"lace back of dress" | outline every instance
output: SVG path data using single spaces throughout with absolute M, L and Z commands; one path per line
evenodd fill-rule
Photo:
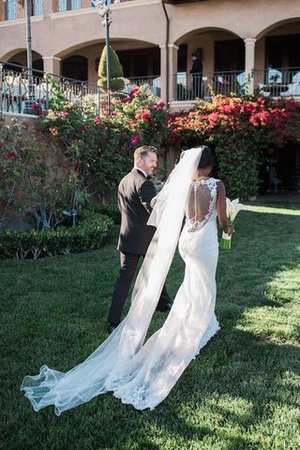
M 215 208 L 217 193 L 217 180 L 212 178 L 207 179 L 209 180 L 204 180 L 193 182 L 187 205 L 186 213 L 188 229 L 189 232 L 194 232 L 198 231 L 210 220 L 215 217 Z

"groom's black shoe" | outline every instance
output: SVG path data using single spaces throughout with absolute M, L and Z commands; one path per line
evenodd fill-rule
M 172 307 L 172 303 L 169 302 L 163 306 L 158 306 L 156 309 L 157 311 L 162 312 L 166 312 L 170 311 Z

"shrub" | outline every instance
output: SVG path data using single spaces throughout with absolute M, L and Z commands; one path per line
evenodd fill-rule
M 45 256 L 50 256 L 63 255 L 88 251 L 98 248 L 104 244 L 109 238 L 113 223 L 112 219 L 104 215 L 90 215 L 88 219 L 84 220 L 74 228 L 58 227 L 54 230 L 46 231 L 39 231 L 35 230 L 23 232 L 19 232 L 12 230 L 8 230 L 0 233 L 0 258 L 31 258 L 35 259 Z
M 271 144 L 279 147 L 290 139 L 299 140 L 299 125 L 300 107 L 292 100 L 282 100 L 278 101 L 261 98 L 243 98 L 214 96 L 210 102 L 201 101 L 191 112 L 171 115 L 169 122 L 170 132 L 167 142 L 179 142 L 183 145 L 190 146 L 205 144 L 212 145 L 216 150 L 220 178 L 225 180 L 229 197 L 240 197 L 245 199 L 257 193 L 259 167 L 263 150 Z
M 22 149 L 23 135 L 26 131 L 21 123 L 14 120 L 9 124 L 5 123 L 3 118 L 0 115 L 0 231 L 4 228 L 8 220 L 16 199 L 18 187 L 23 178 L 25 169 L 22 158 L 20 156 L 20 152 Z
M 117 204 L 115 203 L 100 203 L 88 207 L 84 209 L 80 220 L 85 220 L 92 216 L 93 216 L 101 214 L 105 215 L 111 218 L 115 224 L 120 224 L 121 222 L 121 214 Z
M 109 49 L 110 75 L 110 87 L 112 91 L 116 91 L 124 89 L 124 80 L 121 78 L 124 76 L 123 69 L 121 65 L 118 57 L 115 51 L 114 51 L 110 45 Z M 107 76 L 107 49 L 106 45 L 103 49 L 100 60 L 98 69 L 98 73 L 99 79 L 97 84 L 101 88 L 106 91 L 108 83 Z

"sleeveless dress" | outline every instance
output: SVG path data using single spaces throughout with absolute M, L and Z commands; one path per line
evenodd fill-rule
M 218 256 L 218 245 L 216 215 L 217 185 L 219 180 L 212 178 L 206 180 L 193 183 L 186 210 L 186 221 L 179 242 L 179 252 L 185 263 L 185 273 L 183 282 L 177 293 L 171 310 L 162 328 L 149 338 L 136 356 L 136 372 L 127 383 L 114 389 L 114 395 L 124 403 L 131 404 L 137 409 L 153 408 L 166 397 L 192 359 L 196 357 L 200 350 L 219 329 L 219 325 L 214 312 L 216 295 L 216 285 L 215 278 Z
M 148 283 L 140 286 L 140 299 L 134 300 L 127 316 L 115 331 L 82 363 L 65 373 L 43 366 L 38 376 L 25 376 L 21 388 L 32 404 L 35 412 L 48 405 L 54 405 L 56 414 L 81 404 L 100 394 L 110 391 L 124 403 L 133 405 L 137 409 L 155 408 L 168 394 L 192 359 L 196 357 L 200 350 L 218 330 L 219 326 L 214 312 L 216 295 L 216 286 L 215 277 L 218 255 L 218 248 L 216 214 L 217 188 L 219 180 L 210 178 L 204 181 L 193 182 L 186 206 L 186 221 L 179 240 L 179 251 L 185 263 L 185 273 L 183 282 L 177 293 L 171 310 L 162 328 L 155 333 L 143 344 L 150 321 L 155 309 L 155 302 L 150 305 L 151 299 L 159 299 L 159 286 L 154 289 L 160 268 L 154 255 L 152 268 L 141 269 L 149 272 L 148 277 L 142 277 L 143 282 L 149 278 Z M 167 238 L 170 230 L 162 230 L 163 236 L 161 245 L 168 245 Z M 181 190 L 175 178 L 174 187 L 178 186 L 178 196 Z M 175 205 L 169 205 L 171 214 Z M 165 281 L 163 276 L 160 285 Z M 148 311 L 145 318 L 145 307 Z

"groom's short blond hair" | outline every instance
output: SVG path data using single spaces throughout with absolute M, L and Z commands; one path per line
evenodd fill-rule
M 149 153 L 155 153 L 156 155 L 158 154 L 158 150 L 156 147 L 147 145 L 144 145 L 137 148 L 134 153 L 134 161 L 137 161 L 138 158 L 143 158 L 147 156 L 148 156 Z

